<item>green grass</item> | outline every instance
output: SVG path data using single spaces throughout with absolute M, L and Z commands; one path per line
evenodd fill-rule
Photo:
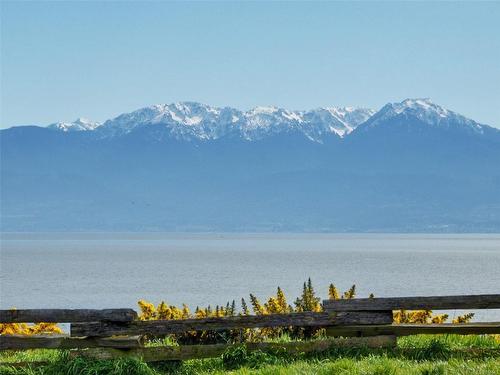
M 180 375 L 203 374 L 258 374 L 262 375 L 273 374 L 349 374 L 370 375 L 385 374 L 404 375 L 409 374 L 430 375 L 447 374 L 500 375 L 500 342 L 491 336 L 422 335 L 398 339 L 398 349 L 336 349 L 327 353 L 292 356 L 283 353 L 247 352 L 244 347 L 235 347 L 219 358 L 181 362 L 168 362 L 149 365 L 139 360 L 127 359 L 108 361 L 92 361 L 81 358 L 69 359 L 67 351 L 47 350 L 35 350 L 19 352 L 4 352 L 0 354 L 0 362 L 27 361 L 48 361 L 45 366 L 16 368 L 9 366 L 0 366 L 0 374 L 23 375 L 50 375 L 54 374 L 97 375 L 105 374 L 114 375 L 130 374 L 145 375 L 176 374 Z M 283 341 L 290 340 L 284 336 Z

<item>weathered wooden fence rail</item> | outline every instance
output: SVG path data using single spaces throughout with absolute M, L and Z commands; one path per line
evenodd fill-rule
M 343 311 L 345 312 L 310 312 L 283 314 L 236 316 L 229 317 L 176 320 L 167 320 L 137 321 L 125 323 L 104 322 L 78 323 L 71 325 L 71 336 L 100 336 L 127 335 L 164 335 L 196 331 L 219 331 L 250 328 L 283 327 L 293 326 L 298 327 L 312 327 L 341 325 L 345 326 L 352 325 L 390 324 L 392 320 L 392 312 L 388 311 L 372 312 L 363 311 L 359 312 Z
M 123 357 L 133 357 L 140 358 L 147 362 L 152 362 L 174 360 L 183 360 L 207 358 L 219 356 L 230 348 L 236 346 L 233 344 L 210 344 L 208 345 L 193 345 L 139 348 L 125 351 L 112 348 L 93 348 L 86 350 L 79 350 L 74 352 L 73 356 L 82 356 L 95 359 L 111 359 Z M 278 351 L 285 351 L 289 354 L 294 354 L 316 352 L 321 352 L 337 348 L 367 347 L 368 348 L 389 348 L 394 346 L 395 342 L 395 336 L 385 336 L 381 335 L 370 337 L 357 337 L 339 338 L 326 340 L 304 341 L 277 343 L 267 342 L 247 343 L 246 347 L 248 351 L 260 350 L 265 351 L 271 350 Z
M 18 335 L 2 335 L 0 342 L 0 350 L 15 349 L 20 350 L 41 348 L 50 349 L 73 349 L 97 347 L 111 347 L 119 349 L 125 349 L 138 348 L 142 347 L 142 342 L 140 337 L 136 336 L 128 337 L 107 337 L 101 338 L 97 337 L 83 338 L 75 338 L 64 335 L 34 335 L 30 336 Z
M 328 336 L 359 337 L 364 337 L 382 335 L 393 335 L 398 337 L 421 334 L 450 334 L 467 335 L 490 334 L 496 334 L 500 333 L 500 322 L 495 322 L 491 323 L 472 323 L 454 324 L 450 323 L 436 324 L 400 324 L 380 325 L 358 326 L 349 326 L 329 327 L 326 331 Z
M 386 347 L 395 345 L 396 337 L 418 334 L 500 334 L 500 322 L 457 324 L 393 324 L 393 310 L 492 309 L 500 308 L 500 294 L 482 295 L 417 297 L 373 298 L 345 300 L 323 301 L 324 311 L 268 315 L 247 315 L 216 318 L 140 321 L 133 309 L 78 310 L 57 309 L 43 310 L 0 310 L 0 323 L 25 323 L 47 322 L 70 323 L 70 335 L 44 335 L 34 336 L 0 335 L 0 350 L 21 350 L 37 348 L 58 349 L 74 349 L 71 354 L 103 359 L 127 356 L 140 357 L 147 361 L 180 360 L 218 356 L 233 345 L 231 344 L 166 346 L 156 347 L 144 347 L 142 336 L 162 336 L 197 331 L 214 331 L 282 327 L 324 327 L 330 339 L 307 342 L 275 343 L 245 343 L 248 350 L 284 349 L 290 353 L 327 350 L 336 347 Z
M 0 310 L 0 323 L 34 323 L 45 322 L 62 323 L 85 322 L 105 321 L 122 322 L 129 322 L 137 319 L 137 313 L 132 309 L 104 309 L 100 310 L 90 309 L 42 309 L 22 310 L 13 309 L 11 310 Z
M 326 300 L 323 302 L 325 310 L 330 311 L 371 311 L 394 310 L 439 310 L 462 309 L 500 309 L 500 299 L 498 294 L 488 294 L 486 295 L 468 295 L 446 296 L 412 297 L 372 298 L 367 298 L 344 300 Z

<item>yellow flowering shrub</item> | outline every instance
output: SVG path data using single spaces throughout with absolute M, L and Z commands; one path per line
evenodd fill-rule
M 282 314 L 307 311 L 318 312 L 324 311 L 321 300 L 316 294 L 310 278 L 303 285 L 302 294 L 294 301 L 293 306 L 287 303 L 287 299 L 282 289 L 278 286 L 276 294 L 270 297 L 263 303 L 253 294 L 249 295 L 249 306 L 244 298 L 242 298 L 240 311 L 237 311 L 235 301 L 224 306 L 208 307 L 203 308 L 197 307 L 192 315 L 187 306 L 183 304 L 182 308 L 167 304 L 163 301 L 157 306 L 143 300 L 139 300 L 140 320 L 202 318 L 250 315 L 252 310 L 254 315 Z M 308 338 L 321 335 L 324 330 L 316 327 L 280 327 L 278 328 L 244 329 L 219 332 L 204 331 L 200 332 L 190 332 L 186 334 L 174 336 L 181 343 L 204 343 L 258 341 L 277 337 L 283 334 L 287 334 L 293 338 Z M 446 314 L 435 314 L 429 310 L 418 310 L 414 311 L 401 310 L 393 312 L 394 324 L 438 324 L 445 323 L 450 317 Z M 328 296 L 329 300 L 350 299 L 356 298 L 356 285 L 341 294 L 333 283 L 328 286 Z M 474 314 L 470 313 L 453 318 L 453 323 L 467 323 L 473 318 Z M 374 294 L 370 294 L 368 298 L 374 298 Z
M 45 323 L 40 323 L 33 324 L 21 323 L 0 323 L 0 335 L 19 335 L 56 334 L 62 334 L 63 332 L 57 324 L 58 323 Z M 14 307 L 10 310 L 16 310 Z
M 448 314 L 441 314 L 433 315 L 432 311 L 428 310 L 420 310 L 414 311 L 400 310 L 393 313 L 393 322 L 396 324 L 440 324 L 445 322 L 448 318 Z
M 63 332 L 57 325 L 57 323 L 38 323 L 34 324 L 20 323 L 0 323 L 0 334 L 5 335 L 26 335 L 49 334 L 62 334 Z
M 474 317 L 474 313 L 467 313 L 463 315 L 457 317 L 452 320 L 452 323 L 469 323 L 472 319 Z
M 266 302 L 261 303 L 255 295 L 249 294 L 250 308 L 245 299 L 241 298 L 241 310 L 237 311 L 235 300 L 223 306 L 196 308 L 193 315 L 185 303 L 180 307 L 161 301 L 157 306 L 145 300 L 138 301 L 140 311 L 139 320 L 173 320 L 193 318 L 205 318 L 250 315 L 252 310 L 254 315 L 284 314 L 296 312 L 323 312 L 323 307 L 320 299 L 317 295 L 309 278 L 303 285 L 302 294 L 294 301 L 293 306 L 287 302 L 287 299 L 282 289 L 278 287 L 275 295 L 268 298 Z M 175 336 L 179 343 L 206 343 L 256 341 L 277 337 L 283 334 L 287 334 L 294 338 L 307 338 L 319 335 L 324 331 L 320 328 L 312 327 L 282 327 L 278 328 L 244 329 L 219 332 L 212 331 L 190 332 Z M 446 322 L 450 317 L 446 314 L 434 314 L 429 310 L 418 310 L 414 311 L 400 310 L 393 313 L 393 320 L 395 324 L 440 324 Z M 62 330 L 54 323 L 39 323 L 35 324 L 17 323 L 0 323 L 0 334 L 17 334 L 24 335 L 47 334 L 63 334 Z M 356 285 L 341 294 L 333 283 L 328 286 L 328 298 L 332 300 L 356 298 Z M 452 320 L 453 323 L 469 323 L 475 314 L 469 313 L 457 317 Z M 368 298 L 374 298 L 374 294 L 370 294 Z

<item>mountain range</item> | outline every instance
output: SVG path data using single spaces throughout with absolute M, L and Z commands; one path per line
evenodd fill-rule
M 84 119 L 41 126 L 17 126 L 1 131 L 1 230 L 6 231 L 213 231 L 370 232 L 500 232 L 500 130 L 477 122 L 440 106 L 427 99 L 407 99 L 398 103 L 389 103 L 377 111 L 363 108 L 332 107 L 303 111 L 293 111 L 275 107 L 259 107 L 246 111 L 227 107 L 219 108 L 192 102 L 156 105 L 137 110 L 100 123 Z
M 49 125 L 50 129 L 69 131 L 79 131 L 94 130 L 97 137 L 104 138 L 122 136 L 143 128 L 151 128 L 160 126 L 164 136 L 178 140 L 214 140 L 230 136 L 252 141 L 259 140 L 269 136 L 283 133 L 296 132 L 301 133 L 312 141 L 321 142 L 322 138 L 334 134 L 342 137 L 352 132 L 355 128 L 373 115 L 375 111 L 368 109 L 347 107 L 343 108 L 321 108 L 309 111 L 291 111 L 275 107 L 257 107 L 247 112 L 243 112 L 233 108 L 218 108 L 194 102 L 185 102 L 166 105 L 156 105 L 121 115 L 102 124 L 85 119 L 78 119 L 71 123 L 60 122 Z

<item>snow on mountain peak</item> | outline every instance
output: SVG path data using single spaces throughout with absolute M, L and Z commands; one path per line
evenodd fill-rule
M 429 114 L 435 114 L 441 117 L 445 117 L 449 115 L 450 112 L 446 109 L 440 106 L 435 104 L 428 98 L 420 98 L 416 99 L 407 99 L 399 103 L 392 104 L 396 113 L 401 113 L 408 110 L 411 110 L 415 112 L 420 111 Z
M 120 115 L 101 124 L 82 118 L 69 122 L 60 122 L 49 125 L 50 128 L 65 132 L 82 131 L 94 131 L 98 137 L 104 138 L 124 135 L 136 131 L 146 130 L 153 139 L 171 138 L 181 140 L 212 140 L 229 136 L 252 141 L 279 134 L 301 134 L 312 141 L 322 143 L 327 138 L 333 136 L 343 138 L 360 126 L 360 131 L 376 127 L 380 124 L 395 126 L 399 124 L 407 126 L 429 126 L 444 129 L 455 129 L 471 133 L 484 134 L 487 127 L 434 103 L 428 98 L 409 98 L 399 102 L 387 104 L 377 112 L 371 109 L 351 107 L 325 107 L 304 111 L 295 111 L 273 106 L 260 106 L 244 111 L 229 107 L 219 108 L 195 102 L 180 102 L 169 104 L 157 104 Z
M 273 106 L 258 106 L 247 112 L 252 115 L 265 114 L 272 114 L 279 111 L 279 110 L 277 107 Z
M 447 109 L 434 103 L 428 98 L 416 98 L 414 99 L 406 99 L 398 103 L 390 103 L 386 105 L 379 111 L 371 117 L 363 127 L 370 128 L 374 127 L 381 123 L 385 123 L 386 120 L 400 116 L 407 118 L 413 118 L 418 120 L 422 123 L 431 126 L 442 128 L 454 128 L 477 133 L 484 133 L 484 126 L 455 112 Z
M 309 111 L 304 113 L 304 117 L 312 126 L 312 130 L 316 132 L 320 132 L 319 137 L 323 133 L 334 133 L 341 137 L 348 135 L 351 132 L 359 125 L 369 119 L 375 112 L 374 110 L 362 108 L 346 107 L 327 107 Z
M 48 128 L 59 130 L 64 132 L 79 131 L 89 131 L 94 130 L 101 125 L 101 123 L 92 121 L 85 118 L 79 118 L 72 122 L 59 122 L 48 125 Z
M 173 138 L 189 140 L 196 139 L 216 139 L 230 134 L 250 141 L 260 139 L 273 134 L 297 132 L 316 142 L 322 142 L 322 138 L 330 134 L 334 134 L 341 137 L 349 133 L 357 126 L 371 116 L 375 111 L 350 107 L 321 109 L 306 111 L 293 111 L 273 106 L 259 106 L 244 112 L 230 107 L 220 108 L 194 102 L 181 102 L 170 104 L 160 104 L 140 109 L 130 113 L 126 113 L 105 122 L 99 129 L 101 136 L 106 137 L 126 134 L 136 129 L 153 125 L 158 125 L 157 129 L 165 131 Z

